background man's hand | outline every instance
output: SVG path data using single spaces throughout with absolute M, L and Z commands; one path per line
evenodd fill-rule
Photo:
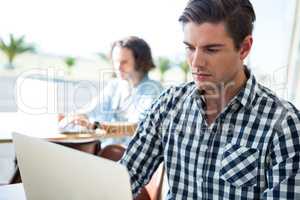
M 80 126 L 84 127 L 88 129 L 92 129 L 93 125 L 89 120 L 87 115 L 83 114 L 78 114 L 74 115 L 62 116 L 60 113 L 59 118 L 59 128 L 64 129 L 65 129 L 70 125 L 76 126 Z

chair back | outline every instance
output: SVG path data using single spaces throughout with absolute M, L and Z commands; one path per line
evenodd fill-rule
M 108 145 L 102 149 L 101 150 L 98 154 L 98 156 L 111 160 L 115 161 L 119 161 L 122 157 L 125 151 L 125 148 L 123 146 L 115 144 L 110 144 L 112 145 Z

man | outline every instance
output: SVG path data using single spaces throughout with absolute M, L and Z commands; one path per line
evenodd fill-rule
M 134 36 L 130 36 L 114 42 L 111 49 L 112 64 L 117 75 L 117 78 L 112 80 L 106 85 L 101 94 L 93 100 L 92 105 L 96 105 L 93 109 L 85 114 L 81 114 L 69 117 L 69 122 L 74 125 L 75 124 L 90 128 L 94 126 L 93 122 L 95 121 L 103 125 L 107 129 L 111 129 L 123 131 L 132 131 L 132 127 L 131 123 L 137 123 L 144 114 L 145 110 L 149 109 L 154 99 L 158 97 L 162 90 L 162 87 L 159 82 L 152 80 L 148 77 L 148 72 L 155 67 L 152 57 L 151 49 L 144 39 Z M 119 125 L 111 122 L 132 122 L 127 126 L 123 123 Z M 80 111 L 80 113 L 84 113 L 84 111 Z
M 164 92 L 152 106 L 150 111 L 146 117 L 139 125 L 135 135 L 121 161 L 128 169 L 131 179 L 133 195 L 137 194 L 140 187 L 148 181 L 160 162 L 164 162 L 168 179 L 169 186 L 168 199 L 205 199 L 209 200 L 260 199 L 300 199 L 300 184 L 299 163 L 300 141 L 299 136 L 300 126 L 299 119 L 300 115 L 293 105 L 276 97 L 271 91 L 256 82 L 255 77 L 243 63 L 250 51 L 252 44 L 252 32 L 255 15 L 253 8 L 249 0 L 190 0 L 179 20 L 183 25 L 184 41 L 186 47 L 187 59 L 192 71 L 194 81 L 177 87 L 172 87 Z
M 162 90 L 162 87 L 159 82 L 150 79 L 148 75 L 149 71 L 155 68 L 150 47 L 144 39 L 134 36 L 126 37 L 113 43 L 111 50 L 111 57 L 114 70 L 117 75 L 117 79 L 111 80 L 105 88 L 102 94 L 97 99 L 99 103 L 89 114 L 90 117 L 97 121 L 103 122 L 104 121 L 116 122 L 121 121 L 138 122 L 145 110 L 150 108 L 153 100 L 158 97 Z

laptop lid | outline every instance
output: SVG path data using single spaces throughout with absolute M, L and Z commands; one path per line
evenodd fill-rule
M 115 162 L 98 157 L 46 141 L 14 133 L 13 136 L 13 142 L 15 146 L 16 154 L 21 175 L 27 199 L 28 200 L 84 200 L 82 199 L 97 200 L 101 199 L 110 200 L 114 200 L 118 199 L 131 200 L 132 198 L 128 173 L 125 167 Z

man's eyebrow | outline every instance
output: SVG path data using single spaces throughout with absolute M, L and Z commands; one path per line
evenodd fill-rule
M 192 45 L 185 41 L 183 41 L 184 44 L 191 47 Z
M 226 45 L 222 44 L 217 43 L 215 44 L 211 44 L 203 45 L 202 48 L 217 48 L 225 46 Z M 183 41 L 184 44 L 190 47 L 194 46 L 193 45 L 188 43 L 189 42 Z
M 209 48 L 216 48 L 226 46 L 223 44 L 207 44 L 209 45 L 205 45 L 202 47 Z

